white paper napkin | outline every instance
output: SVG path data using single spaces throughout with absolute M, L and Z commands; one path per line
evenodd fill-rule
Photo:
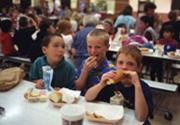
M 63 88 L 60 90 L 63 96 L 62 97 L 62 101 L 68 103 L 72 103 L 76 100 L 75 99 L 80 97 L 80 91 L 76 90 L 72 90 L 65 88 Z

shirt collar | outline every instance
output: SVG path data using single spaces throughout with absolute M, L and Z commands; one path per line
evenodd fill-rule
M 46 56 L 43 56 L 43 63 L 42 61 L 43 65 L 50 65 L 47 63 L 47 59 Z M 64 61 L 65 63 L 64 57 L 58 64 L 56 67 L 56 68 L 59 67 L 64 64 Z
M 109 67 L 109 64 L 107 58 L 105 58 L 99 65 L 98 63 L 98 67 L 93 69 L 94 70 L 100 70 L 105 67 Z

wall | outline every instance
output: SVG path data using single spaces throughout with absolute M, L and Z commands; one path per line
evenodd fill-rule
M 154 0 L 157 7 L 156 12 L 157 13 L 160 15 L 163 21 L 164 22 L 168 20 L 167 14 L 168 14 L 171 9 L 171 2 L 173 1 L 169 0 Z M 138 0 L 129 0 L 129 4 L 133 7 L 134 14 L 132 15 L 137 16 L 138 4 Z
M 168 13 L 170 11 L 171 7 L 171 0 L 154 0 L 157 7 L 156 12 L 159 13 Z M 129 0 L 129 4 L 132 6 L 134 11 L 137 12 L 138 8 L 138 0 Z

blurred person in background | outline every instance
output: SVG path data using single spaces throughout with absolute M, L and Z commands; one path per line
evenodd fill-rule
M 86 15 L 88 16 L 84 16 L 83 20 L 83 24 L 84 28 L 83 28 L 75 34 L 74 39 L 72 45 L 72 53 L 74 58 L 74 62 L 76 67 L 77 68 L 81 65 L 82 61 L 88 57 L 87 49 L 87 45 L 86 38 L 88 33 L 95 28 L 96 24 L 98 23 L 98 19 L 91 15 Z
M 1 53 L 5 55 L 6 56 L 10 55 L 15 54 L 16 51 L 15 50 L 14 45 L 12 41 L 12 37 L 10 33 L 11 27 L 12 29 L 12 24 L 11 20 L 7 19 L 3 20 L 1 20 L 0 23 L 0 30 L 1 28 L 0 35 L 0 45 Z
M 60 33 L 65 43 L 65 51 L 64 56 L 67 61 L 72 64 L 73 64 L 72 59 L 71 51 L 73 40 L 73 35 L 74 35 L 72 31 L 72 26 L 70 22 L 71 21 L 65 20 L 59 20 L 57 24 L 57 25 L 56 29 L 58 33 Z
M 129 33 L 131 28 L 135 29 L 133 28 L 135 28 L 136 20 L 132 15 L 133 11 L 133 8 L 129 5 L 127 6 L 126 6 L 122 12 L 117 18 L 114 24 L 115 29 L 119 24 L 125 24 L 127 29 L 128 34 Z
M 42 41 L 44 37 L 50 34 L 55 32 L 55 29 L 52 22 L 48 19 L 47 18 L 43 18 L 41 22 L 40 21 L 39 29 L 39 33 L 38 31 L 37 36 L 36 38 L 33 42 L 32 46 L 31 47 L 30 46 L 31 50 L 28 55 L 32 62 L 38 57 L 43 55 L 41 48 Z
M 24 15 L 22 16 L 20 16 L 18 21 L 19 29 L 15 31 L 15 33 L 13 39 L 14 44 L 16 44 L 18 48 L 18 55 L 24 57 L 28 57 L 28 54 L 30 50 L 30 46 L 32 45 L 32 40 L 31 35 L 36 31 L 36 27 L 35 25 L 31 25 L 29 24 L 30 22 L 29 18 L 30 20 L 30 18 Z

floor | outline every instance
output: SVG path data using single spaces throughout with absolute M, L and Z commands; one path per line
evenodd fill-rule
M 158 109 L 160 108 L 155 109 L 154 116 L 154 118 L 152 120 L 152 125 L 180 125 L 180 92 L 175 92 L 177 93 L 163 93 L 162 97 L 163 99 L 159 102 L 161 102 L 161 106 L 165 106 L 169 108 L 168 109 L 172 112 L 173 116 L 173 119 L 170 121 L 166 120 L 164 117 L 164 113 L 160 110 Z M 154 99 L 158 100 L 158 97 L 156 96 L 157 98 Z M 155 96 L 157 94 L 156 92 Z M 161 94 L 160 92 L 159 94 Z
M 178 91 L 175 93 L 170 93 L 161 91 L 153 90 L 152 93 L 153 91 L 153 95 L 154 103 L 156 104 L 160 102 L 160 106 L 154 106 L 156 107 L 154 111 L 154 117 L 151 121 L 152 125 L 180 125 L 180 92 Z M 167 109 L 172 113 L 173 117 L 173 119 L 169 121 L 164 118 L 164 112 L 161 110 L 165 110 L 163 109 L 167 110 Z M 149 73 L 148 74 L 142 76 L 146 79 L 150 79 L 149 74 Z M 146 72 L 144 68 L 143 71 L 144 72 Z M 180 78 L 179 79 L 179 74 L 178 77 L 178 82 Z M 164 80 L 165 81 L 166 81 L 165 77 Z M 167 75 L 165 74 L 164 74 L 165 76 Z

